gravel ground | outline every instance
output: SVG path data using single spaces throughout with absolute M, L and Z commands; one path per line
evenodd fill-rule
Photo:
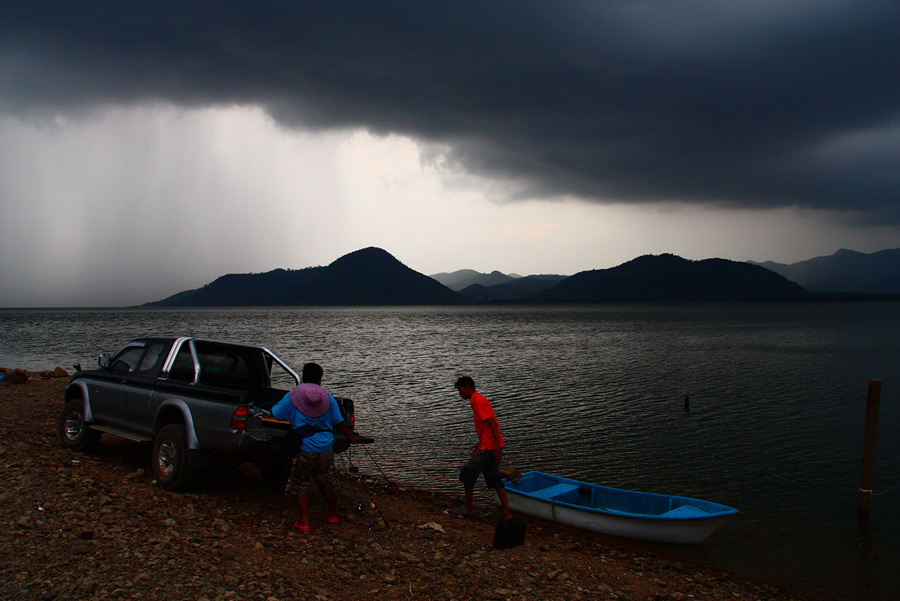
M 260 478 L 258 471 L 247 463 L 237 469 L 220 468 L 207 471 L 190 493 L 170 493 L 155 486 L 149 472 L 149 448 L 105 434 L 98 449 L 89 455 L 67 451 L 58 444 L 57 421 L 67 377 L 54 377 L 34 375 L 25 383 L 0 382 L 0 404 L 6 417 L 0 428 L 0 599 L 57 600 L 120 599 L 252 600 L 273 601 L 296 599 L 352 601 L 377 597 L 383 601 L 404 599 L 465 600 L 483 599 L 540 600 L 616 599 L 633 600 L 760 600 L 797 601 L 804 598 L 769 584 L 753 582 L 711 566 L 681 563 L 593 535 L 529 519 L 525 544 L 510 549 L 493 549 L 494 523 L 487 513 L 465 521 L 442 513 L 444 508 L 459 505 L 459 499 L 401 487 L 397 494 L 375 491 L 384 520 L 370 507 L 364 507 L 371 529 L 367 529 L 352 496 L 340 498 L 340 524 L 325 525 L 321 499 L 314 492 L 310 498 L 313 532 L 304 534 L 291 529 L 297 509 Z M 361 483 L 345 480 L 345 491 L 363 492 Z

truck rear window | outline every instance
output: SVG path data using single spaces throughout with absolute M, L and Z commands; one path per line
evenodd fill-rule
M 262 359 L 259 351 L 251 348 L 223 346 L 198 341 L 196 347 L 200 364 L 200 383 L 224 386 L 257 387 L 265 385 L 265 379 L 262 372 Z

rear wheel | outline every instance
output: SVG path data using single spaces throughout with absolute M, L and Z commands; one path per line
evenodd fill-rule
M 158 485 L 167 490 L 185 489 L 192 478 L 192 471 L 188 464 L 188 452 L 186 432 L 184 426 L 180 424 L 168 424 L 161 429 L 154 440 L 152 459 L 152 470 Z
M 91 429 L 85 418 L 84 404 L 82 400 L 78 399 L 66 403 L 60 416 L 58 427 L 59 438 L 62 446 L 76 451 L 89 452 L 97 446 L 100 438 L 100 432 Z

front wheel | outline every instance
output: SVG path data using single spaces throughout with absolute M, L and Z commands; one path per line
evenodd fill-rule
M 186 432 L 184 426 L 180 424 L 168 424 L 161 429 L 154 440 L 152 459 L 152 468 L 154 476 L 159 486 L 167 490 L 184 489 L 192 478 L 192 471 L 188 464 L 188 452 Z
M 85 418 L 84 404 L 82 400 L 78 399 L 66 403 L 60 416 L 58 430 L 61 445 L 66 448 L 81 452 L 89 452 L 97 446 L 100 438 L 100 432 L 91 429 Z

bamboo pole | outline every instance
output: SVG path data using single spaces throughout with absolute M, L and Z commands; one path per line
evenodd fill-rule
M 859 491 L 858 516 L 860 520 L 868 520 L 872 501 L 878 421 L 882 384 L 881 380 L 873 379 L 868 384 L 863 453 Z

